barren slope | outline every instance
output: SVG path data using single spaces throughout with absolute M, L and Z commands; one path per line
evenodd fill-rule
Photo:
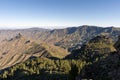
M 27 39 L 20 34 L 18 34 L 18 35 L 13 38 L 12 38 L 8 40 L 6 39 L 1 42 L 0 47 L 0 69 L 4 68 L 9 67 L 17 63 L 22 62 L 30 58 L 37 57 L 49 57 L 47 58 L 53 57 L 62 58 L 68 54 L 66 50 L 50 45 L 48 45 L 44 43 L 40 44 L 42 43 L 39 43 L 36 41 Z

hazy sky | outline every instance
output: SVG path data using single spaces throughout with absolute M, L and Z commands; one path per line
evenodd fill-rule
M 119 27 L 120 25 L 120 0 L 0 0 L 0 27 L 3 28 L 16 28 L 38 27 L 43 26 L 41 27 L 47 26 L 51 26 L 49 27 L 44 27 L 47 28 L 62 28 L 59 26 L 71 26 L 88 25 L 107 26 L 115 26 Z M 57 26 L 59 27 L 56 27 Z

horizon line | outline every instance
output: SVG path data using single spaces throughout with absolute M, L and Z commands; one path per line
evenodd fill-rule
M 10 30 L 23 29 L 27 29 L 36 28 L 47 29 L 62 29 L 76 27 L 87 26 L 91 27 L 89 26 L 94 27 L 100 27 L 105 28 L 109 27 L 120 28 L 120 27 L 116 26 L 104 26 L 90 25 L 82 25 L 78 26 L 7 26 L 1 27 L 0 25 L 0 31 L 1 29 L 6 30 Z M 52 28 L 50 28 L 50 27 L 51 27 Z

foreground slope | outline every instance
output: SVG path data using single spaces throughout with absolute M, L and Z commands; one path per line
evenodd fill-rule
M 106 57 L 92 64 L 88 65 L 84 67 L 81 73 L 81 75 L 83 78 L 87 78 L 90 79 L 91 78 L 95 80 L 120 80 L 120 51 L 119 53 L 120 45 L 119 41 L 120 43 L 120 37 L 117 42 L 114 44 L 116 45 L 114 45 L 117 51 L 109 53 L 110 54 Z

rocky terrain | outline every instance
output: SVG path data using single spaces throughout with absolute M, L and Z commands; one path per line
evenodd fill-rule
M 72 51 L 74 49 L 80 48 L 82 44 L 86 43 L 88 41 L 94 37 L 98 35 L 107 35 L 113 38 L 114 41 L 116 41 L 117 37 L 120 33 L 120 28 L 111 27 L 103 28 L 104 27 L 90 26 L 85 25 L 77 27 L 73 27 L 62 29 L 52 29 L 54 30 L 44 29 L 34 28 L 18 30 L 0 30 L 0 41 L 1 41 L 6 38 L 8 39 L 13 37 L 17 34 L 19 33 L 28 38 L 31 39 L 37 40 L 42 42 L 46 42 L 48 44 L 52 44 L 56 46 L 59 46 L 65 49 L 69 49 L 67 50 Z
M 6 68 L 21 62 L 23 62 L 30 58 L 39 57 L 45 57 L 50 58 L 54 57 L 58 58 L 62 58 L 66 55 L 68 54 L 67 51 L 61 48 L 56 47 L 51 45 L 48 45 L 44 43 L 40 43 L 31 39 L 28 39 L 21 35 L 22 34 L 18 34 L 14 37 L 9 39 L 6 39 L 2 41 L 1 42 L 0 47 L 1 45 L 0 50 L 0 69 Z M 62 54 L 63 53 L 65 54 Z
M 0 30 L 0 79 L 11 80 L 30 80 L 32 76 L 33 80 L 40 80 L 38 79 L 45 80 L 57 80 L 61 79 L 64 80 L 68 80 L 78 78 L 78 79 L 83 78 L 99 80 L 104 80 L 108 79 L 119 80 L 119 53 L 120 55 L 119 47 L 120 41 L 118 35 L 120 35 L 120 28 L 110 27 L 105 28 L 93 26 L 89 26 L 85 25 L 84 26 L 74 27 L 62 29 L 56 29 L 52 30 L 46 29 L 35 28 L 16 30 Z
M 114 49 L 114 45 L 112 39 L 109 37 L 105 36 L 101 35 L 103 36 L 98 36 L 92 39 L 87 43 L 80 48 L 82 49 L 72 50 L 74 51 L 70 54 L 65 57 L 67 58 L 61 59 L 56 59 L 58 60 L 52 59 L 53 60 L 49 59 L 50 56 L 52 56 L 48 53 L 46 57 L 37 57 L 32 59 L 28 59 L 28 60 L 15 65 L 5 69 L 1 71 L 0 79 L 9 80 L 13 80 L 11 79 L 18 80 L 27 80 L 32 78 L 32 80 L 37 80 L 35 79 L 42 80 L 60 80 L 58 79 L 67 80 L 72 80 L 76 78 L 77 80 L 81 79 L 85 79 L 102 80 L 118 80 L 120 79 L 119 74 L 119 69 L 120 65 L 119 64 L 120 60 L 120 56 L 117 50 L 118 50 L 118 47 L 115 47 Z M 37 48 L 34 53 L 34 50 L 30 51 L 31 53 L 36 54 Z M 24 53 L 26 54 L 30 54 L 29 51 L 27 52 Z M 114 44 L 116 45 L 119 40 Z

